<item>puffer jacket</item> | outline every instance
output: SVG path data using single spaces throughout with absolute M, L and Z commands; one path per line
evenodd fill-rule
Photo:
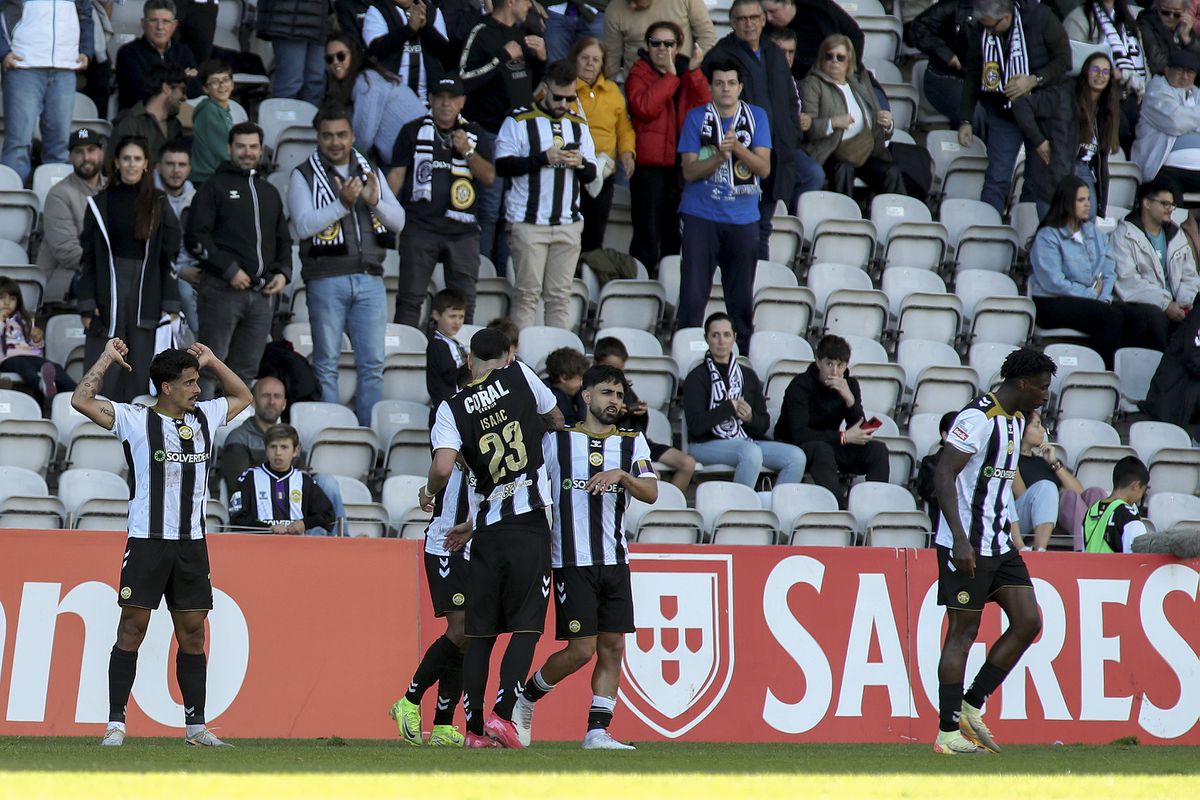
M 0 11 L 0 61 L 13 51 L 21 60 L 21 68 L 49 68 L 74 70 L 81 54 L 91 59 L 94 51 L 93 20 L 90 0 L 42 0 L 38 2 L 24 2 L 20 0 L 3 0 Z
M 708 84 L 700 70 L 687 70 L 687 58 L 681 56 L 676 59 L 677 75 L 669 75 L 659 72 L 643 49 L 639 59 L 630 70 L 626 80 L 626 96 L 637 144 L 636 163 L 641 166 L 675 166 L 679 133 L 688 112 L 711 101 Z
M 330 6 L 328 0 L 259 0 L 256 33 L 259 38 L 270 41 L 275 39 L 288 40 L 306 40 L 324 43 L 329 33 L 329 20 Z
M 1164 310 L 1173 301 L 1184 306 L 1192 306 L 1200 289 L 1200 275 L 1187 237 L 1177 225 L 1169 222 L 1162 227 L 1166 237 L 1167 260 L 1165 276 L 1158 256 L 1143 227 L 1138 209 L 1134 209 L 1113 233 L 1111 243 L 1117 267 L 1115 290 L 1116 296 L 1125 302 L 1150 304 Z

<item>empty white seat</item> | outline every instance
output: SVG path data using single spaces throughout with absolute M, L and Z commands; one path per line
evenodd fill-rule
M 816 546 L 843 547 L 853 545 L 856 533 L 856 522 L 854 516 L 845 511 L 830 510 L 826 511 L 812 511 L 801 514 L 792 527 L 789 543 L 794 546 Z
M 643 331 L 656 331 L 669 299 L 661 282 L 651 280 L 611 280 L 600 289 L 596 312 L 596 326 L 637 328 Z
M 684 379 L 694 366 L 703 359 L 708 347 L 702 327 L 678 328 L 671 339 L 671 354 L 677 366 L 677 374 Z M 735 345 L 735 355 L 737 350 Z
M 801 516 L 806 513 L 814 511 L 838 511 L 837 498 L 826 488 L 814 484 L 790 483 L 774 486 L 770 494 L 771 500 L 771 510 L 775 513 L 780 525 L 780 530 L 790 533 Z
M 535 325 L 524 328 L 519 334 L 518 355 L 530 368 L 539 373 L 544 370 L 546 357 L 555 350 L 565 347 L 573 348 L 581 353 L 585 352 L 582 342 L 575 333 L 561 328 Z
M 887 295 L 889 302 L 889 309 L 893 317 L 899 317 L 902 301 L 912 293 L 926 293 L 939 294 L 947 292 L 945 284 L 940 276 L 928 270 L 904 266 L 889 266 L 883 270 L 881 277 L 881 289 Z
M 844 289 L 856 289 L 870 292 L 874 287 L 869 275 L 859 267 L 845 263 L 823 262 L 812 264 L 807 277 L 807 286 L 813 293 L 817 310 L 824 313 L 829 296 L 836 291 Z
M 991 206 L 978 200 L 957 198 L 947 198 L 941 202 L 939 218 L 947 229 L 950 244 L 955 253 L 955 261 L 961 268 L 984 269 L 1007 272 L 1016 257 L 1019 247 L 1016 233 L 1012 227 L 1003 224 L 997 211 Z
M 811 347 L 808 342 L 797 335 L 772 331 L 757 331 L 751 335 L 749 359 L 753 368 L 760 378 L 769 374 L 774 363 L 780 360 L 802 356 L 811 352 Z
M 58 496 L 62 501 L 68 515 L 74 515 L 83 504 L 97 498 L 109 500 L 129 501 L 129 489 L 126 481 L 110 471 L 89 469 L 69 469 L 59 476 Z
M 970 347 L 968 353 L 968 363 L 975 371 L 978 377 L 979 386 L 980 390 L 986 390 L 999 380 L 999 373 L 1004 361 L 1011 352 L 1019 348 L 1015 345 L 995 342 L 975 342 Z
M 303 401 L 292 404 L 290 408 L 290 417 L 291 425 L 296 428 L 299 435 L 302 449 L 309 452 L 318 434 L 326 428 L 335 427 L 352 428 L 358 425 L 357 418 L 354 412 L 345 406 L 335 403 L 315 401 Z
M 841 334 L 842 338 L 850 345 L 851 351 L 849 366 L 853 367 L 862 362 L 883 363 L 890 361 L 883 346 L 876 338 L 863 336 L 855 334 Z
M 969 321 L 970 341 L 989 341 L 1020 345 L 1027 341 L 1032 333 L 1036 316 L 1036 310 L 1032 300 L 1027 297 L 1019 296 L 1016 285 L 1008 275 L 996 271 L 971 269 L 959 271 L 956 276 L 955 292 L 963 301 L 965 315 Z
M 776 214 L 772 220 L 772 228 L 768 243 L 770 260 L 775 263 L 788 267 L 794 264 L 802 250 L 803 242 L 803 226 L 799 219 L 786 214 Z
M 957 340 L 962 320 L 962 304 L 957 296 L 944 292 L 914 292 L 905 297 L 902 302 L 896 325 L 898 339 L 918 339 L 952 344 Z
M 72 429 L 67 445 L 65 465 L 72 468 L 86 468 L 104 470 L 120 475 L 125 475 L 128 467 L 122 443 L 111 432 L 87 420 Z
M 1200 486 L 1200 449 L 1193 447 L 1190 434 L 1184 429 L 1169 423 L 1153 421 L 1138 421 L 1131 425 L 1129 431 L 1129 442 L 1150 472 L 1150 483 L 1157 492 L 1179 492 L 1194 494 Z
M 1050 344 L 1045 349 L 1045 354 L 1055 362 L 1057 369 L 1051 383 L 1052 407 L 1058 415 L 1069 417 L 1099 419 L 1107 421 L 1111 420 L 1120 399 L 1119 380 L 1114 373 L 1106 370 L 1100 355 L 1086 346 L 1071 344 Z
M 1056 426 L 1055 433 L 1058 443 L 1065 452 L 1068 466 L 1074 468 L 1079 458 L 1089 447 L 1098 446 L 1117 447 L 1121 445 L 1119 435 L 1108 423 L 1093 419 L 1061 419 Z
M 888 483 L 872 481 L 865 481 L 851 486 L 848 498 L 848 510 L 855 518 L 858 532 L 866 532 L 872 516 L 884 512 L 907 511 L 916 511 L 915 501 L 911 493 L 905 488 Z
M 936 447 L 940 446 L 941 436 L 939 429 L 941 419 L 945 412 L 935 413 L 915 413 L 908 420 L 908 433 L 913 442 L 915 450 L 919 459 L 931 454 Z
M 9 529 L 18 528 L 46 530 L 65 527 L 66 513 L 62 503 L 57 497 L 33 497 L 11 496 L 0 501 L 0 527 Z
M 78 510 L 75 516 L 73 528 L 83 530 L 125 531 L 129 528 L 128 515 L 128 505 L 126 501 L 99 498 L 85 502 Z
M 38 403 L 31 396 L 14 390 L 0 389 L 0 420 L 41 420 L 41 409 Z
M 803 335 L 808 331 L 815 313 L 816 301 L 814 293 L 807 287 L 791 286 L 793 287 L 769 286 L 757 291 L 754 298 L 753 311 L 753 322 L 755 331 L 766 330 Z
M 302 100 L 283 98 L 268 98 L 259 105 L 257 123 L 263 130 L 263 148 L 269 151 L 274 151 L 281 134 L 288 128 L 303 126 L 311 128 L 312 121 L 318 109 L 311 104 Z
M 626 360 L 624 372 L 626 378 L 634 388 L 639 399 L 645 401 L 649 408 L 665 411 L 670 405 L 675 395 L 679 379 L 677 373 L 677 364 L 670 356 L 631 356 Z
M 939 192 L 954 161 L 964 156 L 979 157 L 986 157 L 986 146 L 980 137 L 975 137 L 970 147 L 963 147 L 959 142 L 957 132 L 952 130 L 933 130 L 928 133 L 925 146 L 933 161 L 934 189 Z M 922 85 L 918 79 L 918 85 Z
M 56 426 L 51 421 L 40 419 L 22 419 L 4 418 L 0 415 L 0 465 L 23 467 L 43 475 L 57 452 L 58 443 Z
M 800 195 L 798 214 L 810 251 L 809 260 L 814 262 L 827 261 L 865 267 L 874 259 L 877 237 L 874 225 L 869 221 L 861 219 L 861 213 L 854 200 L 837 192 L 811 191 Z
M 850 372 L 859 384 L 864 405 L 870 408 L 877 409 L 890 416 L 901 406 L 905 396 L 906 376 L 902 367 L 894 363 L 858 362 Z
M 1120 407 L 1122 411 L 1131 412 L 1138 410 L 1138 403 L 1145 399 L 1149 386 L 1162 358 L 1161 352 L 1144 348 L 1124 347 L 1115 351 L 1114 366 L 1119 381 L 1121 397 Z
M 378 449 L 378 440 L 373 429 L 357 426 L 331 426 L 323 428 L 316 433 L 308 452 L 308 464 L 313 471 L 365 480 L 374 468 Z
M 908 548 L 923 548 L 927 546 L 930 535 L 930 518 L 925 512 L 913 511 L 887 511 L 876 514 L 869 520 L 864 543 L 868 546 Z
M 711 532 L 719 519 L 725 512 L 733 510 L 748 510 L 757 511 L 761 510 L 759 498 L 752 488 L 730 481 L 705 481 L 696 487 L 696 509 L 702 517 L 706 530 Z
M 31 470 L 16 466 L 0 466 L 0 499 L 13 496 L 44 496 L 49 493 L 44 479 L 39 475 Z
M 887 327 L 888 317 L 888 298 L 883 292 L 872 289 L 837 289 L 827 296 L 822 319 L 824 332 L 841 335 L 852 334 L 874 339 L 881 337 Z
M 1194 525 L 1200 525 L 1200 498 L 1188 494 L 1167 492 L 1156 492 L 1149 497 L 1148 510 L 1148 515 L 1157 530 L 1161 532 L 1185 522 Z

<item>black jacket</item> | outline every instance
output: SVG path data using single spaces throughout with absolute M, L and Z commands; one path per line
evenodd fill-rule
M 1155 420 L 1172 423 L 1190 431 L 1194 438 L 1198 432 L 1192 423 L 1200 419 L 1200 333 L 1200 305 L 1196 305 L 1181 323 L 1171 338 L 1150 384 L 1146 398 L 1142 404 L 1142 410 Z
M 477 123 L 492 133 L 498 133 L 504 120 L 514 108 L 531 106 L 533 102 L 533 88 L 538 83 L 544 64 L 532 52 L 524 48 L 524 38 L 529 32 L 525 25 L 505 26 L 491 16 L 486 16 L 471 30 L 461 56 L 459 70 L 467 98 L 463 113 L 465 117 Z M 523 47 L 523 59 L 510 60 L 504 51 L 506 43 L 515 42 Z
M 162 55 L 142 36 L 121 46 L 117 53 L 115 67 L 118 91 L 118 111 L 129 109 L 142 100 L 142 84 L 143 76 L 150 66 L 158 63 L 173 64 L 185 69 L 197 69 L 195 58 L 189 47 L 178 41 L 172 41 Z M 198 78 L 190 78 L 187 84 L 187 94 L 190 99 L 201 95 L 201 88 Z
M 190 206 L 186 240 L 188 251 L 199 261 L 202 268 L 225 281 L 231 280 L 239 268 L 247 274 L 255 287 L 260 287 L 278 273 L 290 282 L 292 275 L 292 242 L 282 200 L 277 189 L 256 171 L 246 172 L 227 160 L 220 163 L 217 170 L 197 191 Z
M 256 31 L 258 38 L 270 41 L 275 39 L 288 40 L 306 40 L 324 44 L 329 32 L 329 17 L 330 5 L 328 0 L 259 0 L 258 6 Z
M 406 56 L 404 49 L 408 43 L 416 39 L 421 48 L 422 59 L 427 75 L 427 85 L 432 86 L 445 72 L 454 52 L 449 41 L 433 25 L 435 15 L 441 8 L 431 0 L 425 3 L 427 10 L 427 22 L 419 31 L 415 31 L 400 17 L 394 0 L 376 0 L 372 4 L 382 15 L 388 26 L 388 33 L 373 40 L 367 47 L 367 52 L 389 70 L 398 74 L 401 62 Z
M 112 225 L 133 225 L 132 220 L 112 220 L 108 214 L 108 189 L 91 199 L 99 213 L 98 219 L 90 204 L 86 210 L 80 239 L 82 250 L 78 291 L 78 308 L 81 316 L 93 315 L 92 326 L 98 325 L 112 337 L 117 306 L 122 303 L 137 303 L 136 321 L 139 328 L 155 330 L 163 313 L 177 313 L 181 309 L 178 288 L 174 273 L 174 262 L 178 254 L 181 240 L 179 221 L 164 195 L 159 193 L 158 224 L 152 232 L 148 242 L 139 283 L 141 290 L 139 297 L 114 297 L 112 290 L 115 280 L 112 270 L 113 264 L 106 233 Z
M 731 400 L 725 400 L 710 409 L 711 380 L 707 368 L 702 360 L 686 377 L 683 387 L 683 407 L 689 442 L 703 442 L 715 439 L 712 429 L 724 421 L 737 417 Z M 741 369 L 743 380 L 742 399 L 749 403 L 753 412 L 750 421 L 743 423 L 743 430 L 752 439 L 764 439 L 771 424 L 760 379 L 750 367 L 743 365 Z M 727 372 L 728 366 L 717 364 L 718 368 Z
M 787 27 L 797 34 L 797 47 L 792 66 L 792 73 L 798 82 L 802 80 L 814 64 L 820 45 L 824 39 L 833 34 L 841 34 L 850 38 L 858 58 L 858 72 L 863 72 L 862 58 L 865 42 L 864 34 L 851 15 L 833 0 L 796 0 L 796 13 Z
M 973 24 L 972 12 L 973 0 L 941 0 L 920 14 L 912 21 L 909 34 L 913 46 L 930 57 L 930 68 L 944 75 L 962 76 L 962 71 L 951 68 L 948 62 L 956 56 L 961 66 L 965 67 L 969 47 L 968 32 L 978 30 Z
M 1150 9 L 1138 16 L 1137 25 L 1142 44 L 1144 60 L 1148 71 L 1152 76 L 1164 73 L 1171 49 L 1180 48 L 1192 53 L 1200 54 L 1200 38 L 1194 32 L 1187 46 L 1176 43 L 1173 31 L 1167 28 L 1159 14 Z
M 860 385 L 847 371 L 844 376 L 854 398 L 854 404 L 848 407 L 841 396 L 835 391 L 827 388 L 821 384 L 818 367 L 815 363 L 810 365 L 807 371 L 793 378 L 786 389 L 778 423 L 775 429 L 775 440 L 798 445 L 820 440 L 835 445 L 840 441 L 840 429 L 843 423 L 850 426 L 864 418 Z
M 760 40 L 761 62 L 750 47 L 731 33 L 719 40 L 704 59 L 703 66 L 706 71 L 712 63 L 732 59 L 741 64 L 744 87 L 740 98 L 745 102 L 762 107 L 766 112 L 772 136 L 771 173 L 764 183 L 763 200 L 792 202 L 795 177 L 795 152 L 799 141 L 798 96 L 783 51 L 766 35 Z M 765 71 L 765 83 L 760 75 Z

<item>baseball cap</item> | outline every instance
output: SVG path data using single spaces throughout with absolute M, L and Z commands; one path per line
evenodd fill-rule
M 106 146 L 106 137 L 98 131 L 87 127 L 83 127 L 71 133 L 68 144 L 68 149 L 71 150 L 77 147 L 91 144 L 103 148 Z
M 463 96 L 465 93 L 463 85 L 459 77 L 454 74 L 448 74 L 435 81 L 429 92 L 431 95 L 443 92 L 456 96 Z

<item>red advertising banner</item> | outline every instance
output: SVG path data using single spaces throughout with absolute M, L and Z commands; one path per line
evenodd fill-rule
M 926 741 L 936 729 L 936 669 L 945 614 L 935 601 L 936 569 L 932 552 L 881 548 L 634 547 L 632 565 L 637 633 L 627 636 L 614 735 L 631 740 L 760 741 Z M 229 737 L 392 737 L 396 731 L 385 711 L 403 689 L 422 652 L 444 629 L 429 607 L 418 542 L 223 535 L 209 538 L 217 605 L 210 618 L 208 720 Z M 1200 744 L 1200 627 L 1196 623 L 1200 565 L 1157 556 L 1029 554 L 1028 561 L 1044 619 L 1044 631 L 988 706 L 988 721 L 1000 742 L 1101 742 L 1132 735 L 1146 742 Z M 107 664 L 117 622 L 116 583 L 124 539 L 119 533 L 0 530 L 0 735 L 97 735 L 107 717 Z M 182 725 L 169 614 L 156 612 L 142 650 L 128 718 L 132 735 L 175 735 Z M 591 694 L 588 666 L 537 705 L 533 737 L 540 740 L 581 739 Z M 998 609 L 989 607 L 968 666 L 968 683 L 1004 624 Z M 557 649 L 551 615 L 534 666 Z

